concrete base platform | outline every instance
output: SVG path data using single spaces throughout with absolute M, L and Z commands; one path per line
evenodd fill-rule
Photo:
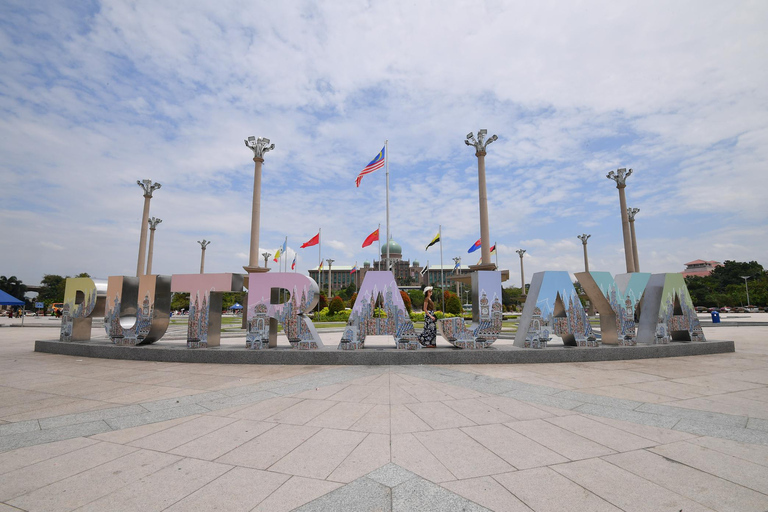
M 82 357 L 169 362 L 232 364 L 326 365 L 382 365 L 507 364 L 585 362 L 644 359 L 726 353 L 735 351 L 734 341 L 715 341 L 682 343 L 674 342 L 667 345 L 604 346 L 594 348 L 578 347 L 549 347 L 545 349 L 522 349 L 510 346 L 495 347 L 479 350 L 465 350 L 454 348 L 439 348 L 414 351 L 372 348 L 353 351 L 337 350 L 335 346 L 313 351 L 294 350 L 287 347 L 262 350 L 224 347 L 200 349 L 189 349 L 184 345 L 175 346 L 163 344 L 133 347 L 114 345 L 105 341 L 67 342 L 37 340 L 34 351 Z

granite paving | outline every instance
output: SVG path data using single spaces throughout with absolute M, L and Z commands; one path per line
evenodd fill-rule
M 50 339 L 53 329 L 0 327 L 0 511 L 138 510 L 313 511 L 375 510 L 630 511 L 768 511 L 768 326 L 712 327 L 705 326 L 705 335 L 734 340 L 737 352 L 663 359 L 522 365 L 292 366 L 170 363 L 82 358 L 33 352 L 35 339 Z M 321 333 L 327 345 L 340 333 Z

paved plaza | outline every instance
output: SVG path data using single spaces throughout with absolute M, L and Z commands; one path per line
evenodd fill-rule
M 210 365 L 91 359 L 32 352 L 35 339 L 55 339 L 58 330 L 44 327 L 0 327 L 0 511 L 286 511 L 447 510 L 554 511 L 768 511 L 768 326 L 704 327 L 707 338 L 736 340 L 736 353 L 650 360 L 522 365 L 344 366 Z M 338 342 L 338 332 L 322 334 L 327 344 Z

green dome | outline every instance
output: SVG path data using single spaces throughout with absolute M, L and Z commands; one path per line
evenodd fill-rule
M 414 260 L 413 262 L 413 266 L 418 268 L 419 264 L 418 260 Z
M 393 240 L 390 240 L 388 244 L 390 254 L 402 254 L 402 249 L 400 245 Z M 385 244 L 381 249 L 381 255 L 386 257 L 387 251 L 387 245 Z
M 368 261 L 364 261 L 363 266 L 370 266 L 370 262 Z

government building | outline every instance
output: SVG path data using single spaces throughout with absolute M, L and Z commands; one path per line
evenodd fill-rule
M 390 259 L 397 284 L 401 289 L 420 288 L 427 285 L 440 286 L 441 268 L 442 268 L 446 290 L 454 285 L 447 280 L 449 275 L 457 275 L 469 274 L 470 270 L 467 265 L 461 265 L 454 271 L 455 264 L 448 264 L 430 263 L 428 269 L 422 274 L 424 268 L 416 259 L 412 262 L 402 259 L 402 247 L 392 239 L 389 243 Z M 387 248 L 385 244 L 381 249 L 381 255 L 380 260 L 372 262 L 366 261 L 352 274 L 353 266 L 332 264 L 329 269 L 326 262 L 321 269 L 316 267 L 308 271 L 310 277 L 318 283 L 321 292 L 327 293 L 329 276 L 331 281 L 331 294 L 353 284 L 359 288 L 363 281 L 366 272 L 374 270 L 386 270 L 386 256 Z M 435 253 L 436 257 L 439 261 L 439 253 Z

